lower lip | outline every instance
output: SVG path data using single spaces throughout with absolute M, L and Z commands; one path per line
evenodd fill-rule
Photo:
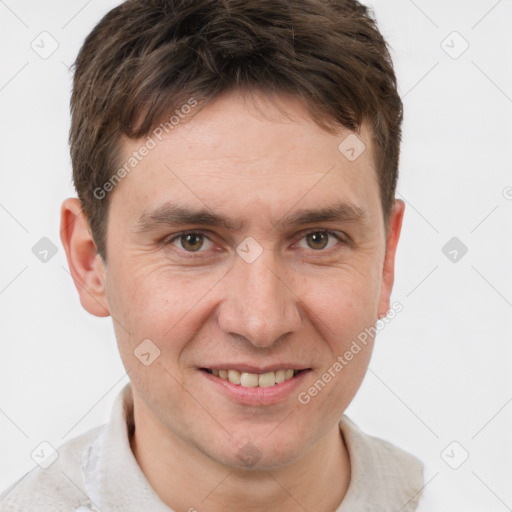
M 234 401 L 244 405 L 271 405 L 282 401 L 289 397 L 298 387 L 306 376 L 312 370 L 308 369 L 302 371 L 290 379 L 273 386 L 265 387 L 245 387 L 241 385 L 237 385 L 207 372 L 203 370 L 198 371 L 209 380 L 212 385 L 213 385 L 229 398 Z

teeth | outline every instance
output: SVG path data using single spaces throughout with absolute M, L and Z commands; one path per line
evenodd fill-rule
M 242 386 L 247 387 L 254 387 L 258 386 L 258 376 L 257 374 L 245 373 L 245 372 L 241 374 L 240 382 Z
M 275 383 L 281 383 L 285 381 L 286 379 L 286 371 L 284 370 L 279 370 L 275 372 Z
M 235 370 L 228 370 L 228 379 L 231 383 L 239 385 L 241 382 L 241 375 L 239 371 Z
M 269 387 L 275 385 L 275 373 L 273 372 L 269 372 L 260 375 L 258 380 L 259 386 L 260 387 Z M 293 369 L 292 371 L 292 376 L 293 374 Z
M 240 385 L 244 387 L 270 387 L 283 382 L 292 378 L 299 371 L 294 369 L 279 370 L 262 374 L 258 374 L 243 372 L 233 369 L 229 369 L 227 370 L 211 370 L 212 374 L 220 377 L 221 379 L 226 380 L 236 385 Z

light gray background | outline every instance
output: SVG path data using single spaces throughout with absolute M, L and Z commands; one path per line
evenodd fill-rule
M 405 309 L 380 333 L 367 378 L 347 413 L 367 432 L 390 441 L 419 456 L 427 465 L 428 488 L 440 505 L 437 510 L 501 512 L 512 508 L 512 378 L 511 374 L 512 266 L 512 114 L 512 0 L 396 0 L 366 2 L 374 7 L 382 31 L 391 46 L 405 108 L 404 133 L 398 194 L 408 205 L 397 260 L 397 275 L 393 299 L 401 302 Z M 2 241 L 0 276 L 0 488 L 5 488 L 35 465 L 29 454 L 44 440 L 57 447 L 63 442 L 107 420 L 114 397 L 128 380 L 117 353 L 111 320 L 92 317 L 81 308 L 59 240 L 59 207 L 64 198 L 74 194 L 67 143 L 71 78 L 69 68 L 89 30 L 117 1 L 0 0 L 0 167 L 1 171 L 0 214 Z M 31 251 L 40 238 L 47 237 L 59 248 L 57 254 L 44 264 Z M 454 235 L 468 248 L 467 254 L 453 263 L 441 250 Z M 45 60 L 32 49 L 31 44 L 51 50 L 51 40 L 40 33 L 47 30 L 60 46 Z M 469 457 L 457 470 L 450 467 L 459 464 L 467 450 Z M 470 46 L 460 57 L 466 40 Z

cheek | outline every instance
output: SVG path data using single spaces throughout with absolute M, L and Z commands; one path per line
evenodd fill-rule
M 107 285 L 107 296 L 121 352 L 131 353 L 142 340 L 149 338 L 167 355 L 179 353 L 183 344 L 193 336 L 194 329 L 198 328 L 203 318 L 215 285 L 226 271 L 211 271 L 200 276 L 196 274 L 187 275 L 186 271 L 179 273 L 174 269 L 164 265 L 148 263 L 131 265 L 126 262 L 117 266 L 108 274 Z
M 308 280 L 305 279 L 303 301 L 310 309 L 309 319 L 315 323 L 315 329 L 320 332 L 328 351 L 318 372 L 316 384 L 305 392 L 312 398 L 317 394 L 323 397 L 318 400 L 311 400 L 312 408 L 332 407 L 335 414 L 347 407 L 362 382 L 370 360 L 373 347 L 373 328 L 376 320 L 378 301 L 378 283 L 370 271 L 364 275 L 358 272 L 345 272 L 326 280 L 317 280 L 314 287 L 308 286 Z
M 311 313 L 310 317 L 333 347 L 341 348 L 368 326 L 373 325 L 377 318 L 377 313 L 380 283 L 376 276 L 376 272 L 371 269 L 364 273 L 347 268 L 321 276 L 304 278 L 302 286 L 301 302 Z

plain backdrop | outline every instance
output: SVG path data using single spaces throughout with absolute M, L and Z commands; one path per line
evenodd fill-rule
M 511 345 L 512 297 L 512 0 L 376 0 L 366 3 L 374 7 L 379 26 L 391 46 L 405 112 L 398 196 L 407 202 L 406 214 L 397 259 L 397 272 L 393 300 L 403 303 L 403 310 L 379 335 L 368 375 L 347 413 L 366 433 L 382 437 L 417 455 L 426 463 L 428 487 L 441 505 L 439 510 L 501 512 L 512 508 L 512 350 Z M 0 221 L 2 238 L 0 256 L 0 488 L 5 488 L 35 466 L 30 454 L 44 441 L 56 446 L 107 420 L 113 400 L 127 379 L 117 351 L 110 318 L 94 318 L 81 308 L 59 240 L 59 209 L 63 198 L 74 195 L 67 142 L 71 77 L 69 69 L 87 33 L 117 1 L 0 0 Z M 33 249 L 46 236 L 58 251 L 44 263 Z

